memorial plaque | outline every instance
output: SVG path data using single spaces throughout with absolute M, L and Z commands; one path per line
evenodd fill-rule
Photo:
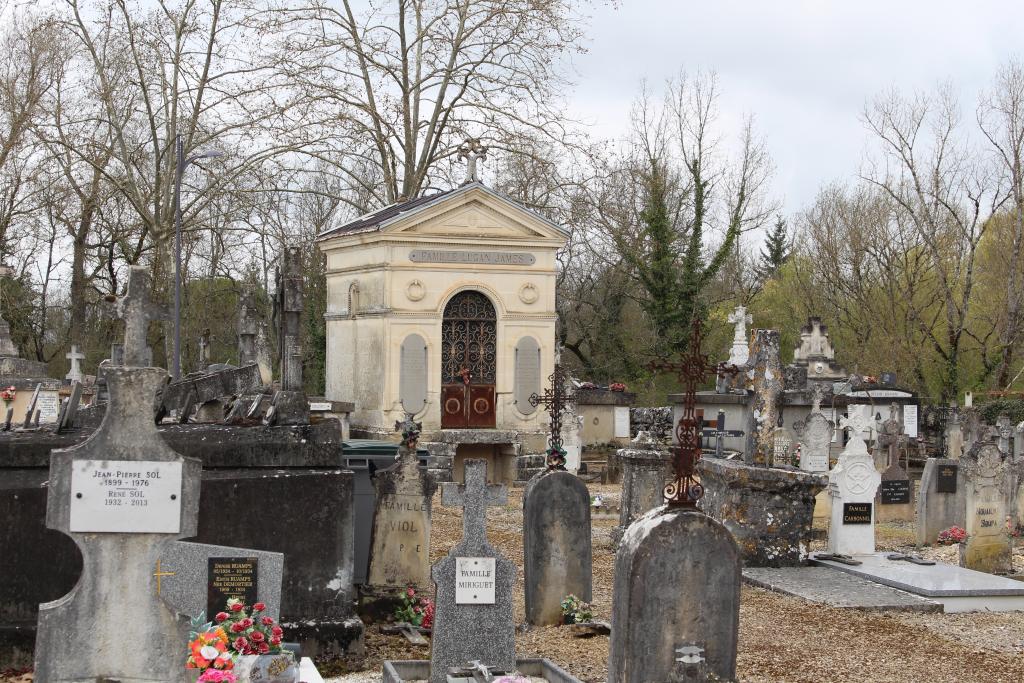
M 872 503 L 843 503 L 843 524 L 849 524 L 853 525 L 864 524 L 872 524 Z
M 51 423 L 56 422 L 59 414 L 60 404 L 59 396 L 57 391 L 42 391 L 39 395 L 36 407 L 40 414 L 40 423 Z
M 630 411 L 629 407 L 623 406 L 616 406 L 614 409 L 614 437 L 619 438 L 630 438 Z
M 411 250 L 409 257 L 410 261 L 421 263 L 446 263 L 469 264 L 502 265 L 532 265 L 537 261 L 532 253 L 509 252 L 459 251 L 426 249 Z
M 258 557 L 209 557 L 208 564 L 207 618 L 211 619 L 219 612 L 225 611 L 228 598 L 239 598 L 249 607 L 258 601 L 257 589 L 258 583 Z
M 456 604 L 495 604 L 495 573 L 496 563 L 494 557 L 456 557 Z
M 427 402 L 427 345 L 423 337 L 418 334 L 411 334 L 402 341 L 400 355 L 399 398 L 404 410 L 409 413 L 416 414 L 422 411 Z
M 531 415 L 538 409 L 530 404 L 530 395 L 542 392 L 541 379 L 541 350 L 537 341 L 532 337 L 527 336 L 520 339 L 516 344 L 515 353 L 514 397 L 516 408 L 525 415 Z
M 936 485 L 936 493 L 957 493 L 958 475 L 958 465 L 945 465 L 938 468 L 938 473 Z
M 911 502 L 910 489 L 910 482 L 908 478 L 901 480 L 882 480 L 879 488 L 881 503 L 886 505 L 893 504 L 907 504 Z
M 182 480 L 182 463 L 171 461 L 135 461 L 82 460 L 74 461 L 71 479 L 70 532 L 149 533 L 180 533 Z

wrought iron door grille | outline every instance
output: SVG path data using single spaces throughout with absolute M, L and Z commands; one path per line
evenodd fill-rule
M 464 383 L 463 368 L 470 370 L 472 384 L 494 384 L 496 380 L 496 313 L 493 305 L 487 297 L 476 291 L 466 291 L 458 294 L 450 300 L 445 309 L 442 325 L 442 384 Z

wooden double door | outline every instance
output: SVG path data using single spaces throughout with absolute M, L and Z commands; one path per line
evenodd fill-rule
M 496 371 L 496 316 L 493 304 L 487 297 L 478 291 L 469 290 L 458 293 L 446 306 L 442 323 L 442 357 L 441 361 L 442 381 L 442 428 L 450 429 L 469 428 L 494 428 L 496 424 L 495 395 Z

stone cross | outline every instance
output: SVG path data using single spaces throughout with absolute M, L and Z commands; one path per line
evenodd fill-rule
M 844 416 L 839 418 L 839 424 L 841 428 L 850 430 L 849 436 L 849 440 L 843 453 L 867 453 L 867 445 L 862 436 L 862 433 L 870 428 L 872 423 L 867 420 L 861 412 L 855 412 L 850 416 Z
M 694 469 L 702 454 L 701 435 L 702 418 L 698 417 L 696 409 L 696 393 L 698 385 L 712 372 L 716 377 L 726 374 L 736 375 L 739 368 L 722 363 L 711 365 L 707 356 L 701 352 L 701 344 L 703 333 L 702 322 L 699 316 L 694 315 L 688 350 L 678 363 L 655 363 L 648 367 L 653 370 L 675 370 L 684 389 L 684 399 L 682 413 L 676 427 L 676 443 L 674 456 L 675 478 L 664 488 L 665 497 L 669 505 L 696 509 L 696 502 L 703 494 L 703 488 L 694 478 Z
M 899 448 L 906 443 L 906 438 L 902 421 L 898 420 L 896 416 L 898 408 L 896 403 L 892 403 L 890 407 L 890 418 L 883 423 L 877 440 L 880 447 L 887 447 L 888 452 L 887 467 L 899 464 Z
M 1011 455 L 1011 439 L 1013 436 L 1013 425 L 1008 415 L 1003 414 L 998 416 L 996 423 L 996 429 L 998 437 L 997 443 L 1000 451 L 1003 455 Z
M 239 364 L 244 365 L 257 362 L 256 339 L 259 329 L 259 319 L 254 300 L 254 294 L 251 289 L 245 292 L 240 301 L 238 325 L 237 331 L 238 335 L 238 342 Z
M 298 247 L 286 246 L 282 255 L 283 267 L 278 271 L 276 307 L 278 315 L 281 386 L 282 391 L 292 391 L 301 392 L 303 388 L 303 369 L 302 365 L 303 353 L 301 342 L 301 314 L 304 306 L 303 297 L 303 279 L 301 271 L 301 251 Z
M 116 316 L 125 320 L 124 366 L 142 367 L 149 366 L 152 362 L 151 353 L 147 345 L 147 334 L 149 322 L 153 320 L 165 320 L 169 317 L 165 306 L 160 306 L 150 302 L 150 275 L 145 266 L 131 266 L 129 273 L 128 282 L 125 295 L 116 298 Z
M 563 413 L 567 408 L 567 404 L 574 402 L 577 398 L 575 393 L 566 390 L 566 386 L 569 382 L 568 374 L 559 363 L 555 363 L 554 374 L 549 376 L 550 388 L 545 388 L 543 395 L 533 393 L 528 400 L 532 406 L 544 405 L 550 416 L 550 431 L 548 439 L 549 445 L 547 453 L 547 466 L 549 470 L 565 470 L 566 452 L 563 447 L 562 428 L 562 419 Z
M 470 138 L 458 148 L 458 159 L 467 161 L 467 173 L 466 178 L 463 184 L 467 184 L 479 181 L 477 161 L 484 161 L 487 157 L 488 147 L 482 144 L 481 140 L 477 138 Z
M 727 318 L 728 322 L 735 325 L 734 336 L 730 356 L 727 363 L 737 365 L 745 365 L 749 358 L 749 350 L 746 329 L 746 325 L 753 323 L 752 315 L 748 314 L 747 310 L 744 306 L 740 305 Z
M 205 329 L 201 335 L 198 342 L 199 358 L 199 365 L 200 369 L 205 369 L 209 364 L 210 344 L 210 329 Z
M 65 378 L 73 382 L 81 382 L 83 379 L 83 374 L 79 362 L 85 358 L 85 354 L 79 352 L 77 345 L 72 345 L 69 353 L 65 357 L 71 361 L 71 367 Z
M 473 460 L 465 462 L 465 485 L 460 485 L 449 483 L 444 484 L 442 491 L 442 503 L 446 506 L 463 506 L 463 542 L 473 548 L 486 543 L 486 507 L 505 505 L 507 501 L 507 491 L 504 485 L 487 485 L 486 480 L 486 461 Z

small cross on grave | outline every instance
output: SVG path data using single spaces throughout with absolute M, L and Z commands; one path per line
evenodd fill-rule
M 742 365 L 746 364 L 749 359 L 749 348 L 746 330 L 746 326 L 753 323 L 753 317 L 749 314 L 744 306 L 737 306 L 733 313 L 728 316 L 727 321 L 735 326 L 734 331 L 734 337 L 729 359 L 728 364 Z
M 854 411 L 852 415 L 840 417 L 839 424 L 841 428 L 850 430 L 849 441 L 846 447 L 845 451 L 852 453 L 856 452 L 858 453 L 862 452 L 867 453 L 867 446 L 862 436 L 863 432 L 871 428 L 874 420 L 870 420 L 860 412 Z
M 83 379 L 83 374 L 79 362 L 85 358 L 85 355 L 79 352 L 77 345 L 72 345 L 70 352 L 66 354 L 66 358 L 71 361 L 71 366 L 66 378 L 72 382 L 81 382 Z
M 463 543 L 469 549 L 486 544 L 486 508 L 504 505 L 507 501 L 507 489 L 501 485 L 487 485 L 486 480 L 486 461 L 467 461 L 465 465 L 465 485 L 445 484 L 442 491 L 442 503 L 446 506 L 463 506 Z
M 677 363 L 655 363 L 648 366 L 652 370 L 667 370 L 676 371 L 684 390 L 683 414 L 676 426 L 676 444 L 674 450 L 675 479 L 664 488 L 664 495 L 669 505 L 675 507 L 696 508 L 696 502 L 703 494 L 703 488 L 693 477 L 695 467 L 701 456 L 701 422 L 696 413 L 696 393 L 698 386 L 707 376 L 736 375 L 739 371 L 738 366 L 721 363 L 716 365 L 710 364 L 707 356 L 701 352 L 701 343 L 703 334 L 702 323 L 699 316 L 694 315 L 689 348 L 686 354 Z
M 529 401 L 532 406 L 544 405 L 550 416 L 550 432 L 548 440 L 549 446 L 546 456 L 548 470 L 565 470 L 566 454 L 562 441 L 562 415 L 568 404 L 576 400 L 576 394 L 565 389 L 569 379 L 568 374 L 559 363 L 555 363 L 554 374 L 549 376 L 550 387 L 545 389 L 542 396 L 535 393 L 530 396 Z
M 746 433 L 742 430 L 730 430 L 726 429 L 726 417 L 724 411 L 719 411 L 716 420 L 715 427 L 711 428 L 704 427 L 701 435 L 705 438 L 713 438 L 716 440 L 715 453 L 715 457 L 722 458 L 724 453 L 723 444 L 724 437 L 740 437 Z
M 170 318 L 167 307 L 151 303 L 149 298 L 150 290 L 150 275 L 145 266 L 131 266 L 125 294 L 119 297 L 114 297 L 116 316 L 124 320 L 125 328 L 123 362 L 124 366 L 145 367 L 152 365 L 151 351 L 147 344 L 148 323 L 153 320 L 165 320 Z
M 164 577 L 175 576 L 176 572 L 161 571 L 161 560 L 158 558 L 156 562 L 156 567 L 153 575 L 156 579 L 156 593 L 158 596 L 161 594 L 162 580 Z

